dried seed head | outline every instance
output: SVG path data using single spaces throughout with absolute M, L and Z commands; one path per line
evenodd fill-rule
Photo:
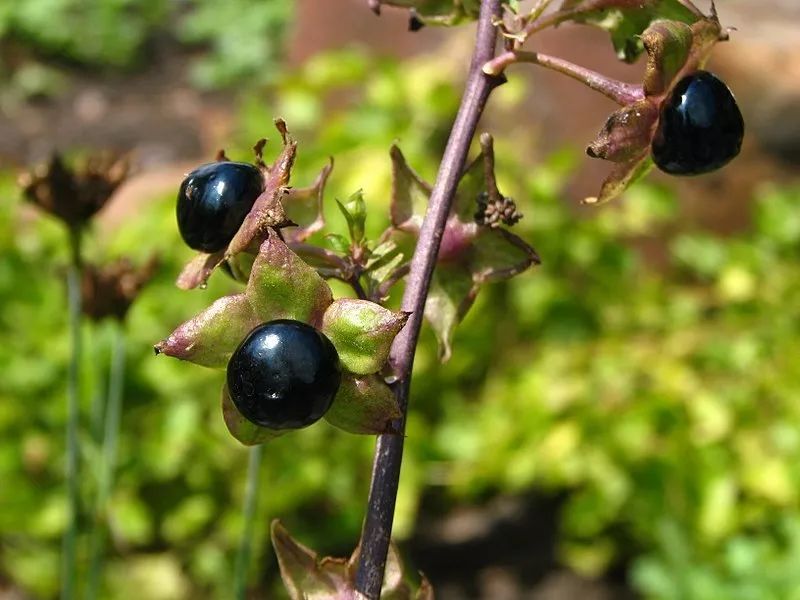
M 153 256 L 141 267 L 134 266 L 129 259 L 124 258 L 100 267 L 89 264 L 84 267 L 81 287 L 83 312 L 92 320 L 99 321 L 107 317 L 111 317 L 121 321 L 145 284 L 153 277 L 158 265 L 157 257 Z
M 18 181 L 25 198 L 73 228 L 83 226 L 104 206 L 129 173 L 129 161 L 127 156 L 120 156 L 106 153 L 90 156 L 79 169 L 74 169 L 67 166 L 59 154 L 53 154 L 50 161 L 20 175 Z

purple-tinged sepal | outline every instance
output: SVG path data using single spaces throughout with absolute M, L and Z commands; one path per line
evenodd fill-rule
M 387 432 L 392 421 L 401 417 L 401 412 L 394 393 L 378 374 L 362 376 L 345 375 L 332 405 L 324 417 L 329 423 L 345 431 L 356 434 L 371 434 L 375 435 Z

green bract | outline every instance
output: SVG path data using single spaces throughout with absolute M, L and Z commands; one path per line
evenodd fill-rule
M 269 230 L 254 261 L 247 286 L 243 293 L 221 298 L 195 317 L 181 325 L 166 339 L 155 346 L 156 352 L 221 370 L 243 338 L 258 324 L 276 319 L 293 319 L 305 322 L 321 329 L 330 339 L 339 353 L 344 374 L 342 384 L 330 412 L 329 422 L 349 431 L 361 433 L 379 433 L 386 430 L 389 421 L 399 416 L 394 396 L 382 379 L 375 375 L 386 363 L 392 341 L 407 319 L 406 315 L 388 310 L 372 302 L 349 299 L 334 300 L 329 286 L 316 271 L 292 252 L 275 231 Z M 256 426 L 242 418 L 223 390 L 223 411 L 228 428 L 239 441 L 248 445 L 261 443 L 275 436 L 276 432 Z
M 481 194 L 502 198 L 496 186 L 494 175 L 493 144 L 492 137 L 485 133 L 481 138 L 482 152 L 469 165 L 461 178 L 451 214 L 446 226 L 439 253 L 439 262 L 435 271 L 425 309 L 426 318 L 432 326 L 439 342 L 439 354 L 442 361 L 449 359 L 452 351 L 452 340 L 455 329 L 472 305 L 481 286 L 488 282 L 508 279 L 539 263 L 539 258 L 534 249 L 519 237 L 505 229 L 477 224 L 476 219 L 477 200 Z M 392 223 L 398 233 L 418 236 L 424 209 L 432 188 L 410 168 L 400 150 L 395 146 L 391 151 L 393 180 L 391 213 Z

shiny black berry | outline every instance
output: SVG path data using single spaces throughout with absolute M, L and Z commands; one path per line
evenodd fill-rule
M 249 333 L 232 355 L 227 368 L 227 384 L 232 401 L 243 416 L 255 424 L 272 429 L 296 429 L 310 425 L 322 417 L 329 408 L 340 385 L 341 375 L 338 353 L 329 339 L 310 325 L 295 320 L 276 320 L 260 325 Z
M 212 253 L 224 249 L 232 239 L 263 189 L 263 176 L 257 167 L 246 163 L 226 161 L 221 161 L 200 166 L 189 174 L 183 181 L 180 187 L 177 204 L 177 217 L 180 234 L 188 246 L 196 250 Z
M 676 175 L 696 175 L 719 169 L 739 154 L 744 132 L 743 118 L 733 95 L 727 86 L 713 74 L 705 71 L 699 71 L 681 79 L 663 102 L 657 131 L 652 143 L 652 156 L 655 163 L 662 171 Z

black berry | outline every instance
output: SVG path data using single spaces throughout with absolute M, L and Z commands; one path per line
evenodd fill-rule
M 227 383 L 231 399 L 241 414 L 255 424 L 272 429 L 296 429 L 310 425 L 322 417 L 329 408 L 340 385 L 341 375 L 338 353 L 329 339 L 310 325 L 295 320 L 276 320 L 260 325 L 249 333 L 232 355 L 227 368 Z
M 744 132 L 743 118 L 733 95 L 727 86 L 713 74 L 705 71 L 699 71 L 681 79 L 663 102 L 658 127 L 652 145 L 653 162 L 663 171 L 677 175 L 695 175 L 713 171 L 725 165 L 739 153 Z
M 178 228 L 184 241 L 193 249 L 211 253 L 221 250 L 231 241 L 263 189 L 263 176 L 257 167 L 246 163 L 226 161 L 221 161 L 200 166 L 189 174 L 182 182 L 178 196 L 177 207 Z

